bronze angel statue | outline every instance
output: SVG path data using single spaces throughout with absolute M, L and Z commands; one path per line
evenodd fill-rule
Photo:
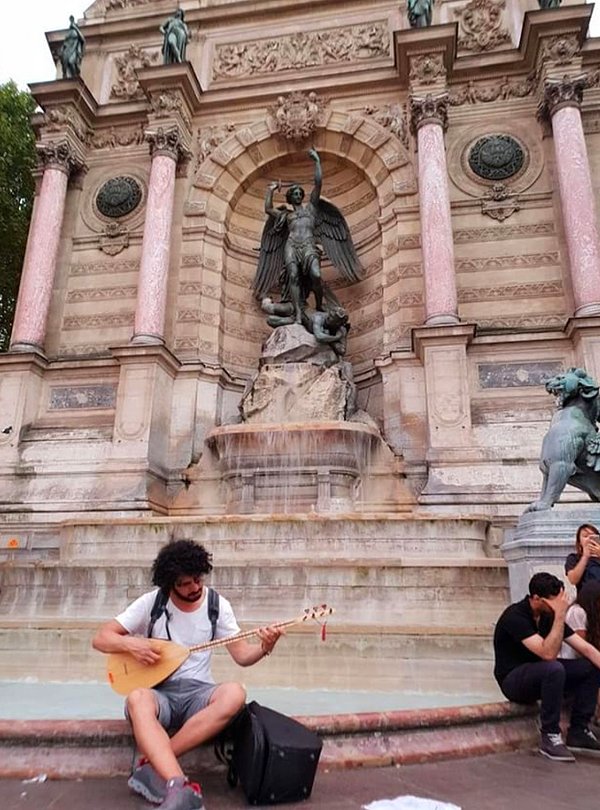
M 280 182 L 269 183 L 265 201 L 265 212 L 269 215 L 262 234 L 257 272 L 253 284 L 254 296 L 263 303 L 263 308 L 270 313 L 276 306 L 279 326 L 284 323 L 303 323 L 303 317 L 311 292 L 314 296 L 316 311 L 323 311 L 324 298 L 333 306 L 339 303 L 321 279 L 321 259 L 323 251 L 346 280 L 356 282 L 362 278 L 362 271 L 345 218 L 337 207 L 321 198 L 322 171 L 319 153 L 313 147 L 308 154 L 315 163 L 314 184 L 308 203 L 304 203 L 305 192 L 301 185 L 294 183 L 287 188 L 286 201 L 291 206 L 274 207 L 273 198 L 275 190 L 280 189 Z M 278 283 L 282 301 L 274 306 L 266 294 Z

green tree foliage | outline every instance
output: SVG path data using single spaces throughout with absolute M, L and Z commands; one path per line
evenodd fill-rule
M 18 289 L 34 195 L 34 180 L 32 174 L 35 164 L 35 136 L 30 123 L 30 117 L 35 109 L 35 102 L 30 94 L 19 90 L 13 81 L 0 85 L 0 352 L 8 349 Z

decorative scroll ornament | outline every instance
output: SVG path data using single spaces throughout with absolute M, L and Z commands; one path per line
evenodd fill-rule
M 518 198 L 517 194 L 511 194 L 507 186 L 501 183 L 497 183 L 491 187 L 482 200 L 481 210 L 483 214 L 487 215 L 496 220 L 502 222 L 514 213 L 520 210 Z
M 235 131 L 235 124 L 230 123 L 220 126 L 213 126 L 202 128 L 198 131 L 197 140 L 198 149 L 197 154 L 197 166 L 200 166 L 227 137 Z
M 580 107 L 583 99 L 583 91 L 590 84 L 587 75 L 582 75 L 574 78 L 565 75 L 562 79 L 550 79 L 546 80 L 544 88 L 544 97 L 542 102 L 538 111 L 538 116 L 542 118 L 552 115 L 563 107 L 568 106 Z
M 57 132 L 69 127 L 74 134 L 83 144 L 87 144 L 90 138 L 90 131 L 76 111 L 69 107 L 65 106 L 55 107 L 46 110 L 43 128 L 45 132 Z
M 478 139 L 469 151 L 468 158 L 469 167 L 477 176 L 487 180 L 500 181 L 512 177 L 522 169 L 525 161 L 524 150 L 520 143 L 510 135 L 502 134 L 492 134 Z
M 155 130 L 149 130 L 145 132 L 145 138 L 150 146 L 151 156 L 164 155 L 170 157 L 177 162 L 190 160 L 190 153 L 181 136 L 180 130 L 176 127 L 165 130 L 160 127 Z
M 319 97 L 315 92 L 311 92 L 307 95 L 301 92 L 296 91 L 287 96 L 280 96 L 275 104 L 268 108 L 269 115 L 276 131 L 288 140 L 301 141 L 310 137 L 315 131 L 326 105 L 326 100 Z
M 128 229 L 123 227 L 120 222 L 110 222 L 106 225 L 104 234 L 99 238 L 99 249 L 108 255 L 113 256 L 117 255 L 129 246 L 129 233 Z
M 390 56 L 390 38 L 387 20 L 381 20 L 368 24 L 354 25 L 319 31 L 300 32 L 280 37 L 216 45 L 213 67 L 214 80 L 232 78 L 247 77 L 257 74 L 270 74 L 290 70 L 296 70 L 325 65 L 355 62 Z
M 167 118 L 178 114 L 187 127 L 191 129 L 192 123 L 186 111 L 184 103 L 181 94 L 175 91 L 167 91 L 151 95 L 150 103 L 155 118 Z
M 69 175 L 83 169 L 83 162 L 74 150 L 70 143 L 66 139 L 58 142 L 51 141 L 43 143 L 36 144 L 36 149 L 38 160 L 38 165 L 44 170 L 48 168 L 60 169 Z
M 370 105 L 363 108 L 364 115 L 371 117 L 381 126 L 388 130 L 398 138 L 407 147 L 409 142 L 408 133 L 408 129 L 405 110 L 401 104 L 389 104 L 379 107 Z
M 445 132 L 448 122 L 447 116 L 448 104 L 448 94 L 444 93 L 434 96 L 430 94 L 422 98 L 411 97 L 411 128 L 415 132 L 423 125 L 431 123 L 439 124 Z
M 436 54 L 426 54 L 418 56 L 410 60 L 410 69 L 409 78 L 412 83 L 426 85 L 434 83 L 437 78 L 446 74 L 442 53 Z
M 491 50 L 510 41 L 510 35 L 508 31 L 502 24 L 502 14 L 505 7 L 505 0 L 471 0 L 467 5 L 454 13 L 459 18 L 459 27 L 460 31 L 458 45 L 459 49 L 478 52 Z
M 106 217 L 115 218 L 123 217 L 136 209 L 142 198 L 142 190 L 138 182 L 133 177 L 125 176 L 119 176 L 108 180 L 101 187 L 97 193 L 95 203 L 98 211 Z
M 114 60 L 117 68 L 118 80 L 111 88 L 111 97 L 130 100 L 145 98 L 145 94 L 137 80 L 136 69 L 148 67 L 158 60 L 158 52 L 149 53 L 138 46 L 132 44 L 126 52 Z

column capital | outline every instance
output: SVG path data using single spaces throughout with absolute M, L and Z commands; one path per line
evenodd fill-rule
M 186 142 L 179 127 L 175 126 L 168 128 L 164 128 L 160 126 L 158 128 L 146 130 L 144 134 L 145 139 L 149 144 L 152 158 L 159 155 L 164 155 L 171 158 L 177 163 L 181 161 L 184 162 L 190 159 L 191 153 L 187 147 Z
M 538 115 L 541 119 L 550 118 L 559 110 L 565 107 L 575 107 L 580 110 L 583 97 L 583 92 L 589 83 L 587 74 L 581 74 L 574 77 L 566 75 L 561 78 L 550 78 L 545 80 L 543 87 L 543 97 L 538 109 Z
M 36 149 L 38 161 L 38 167 L 43 171 L 50 168 L 62 171 L 69 176 L 84 169 L 85 165 L 80 153 L 76 150 L 67 138 L 55 141 L 51 140 L 42 142 L 36 144 Z
M 423 97 L 411 96 L 410 101 L 410 105 L 411 127 L 413 132 L 417 132 L 419 128 L 427 124 L 436 124 L 442 127 L 443 131 L 446 131 L 448 124 L 448 114 L 449 98 L 448 93 L 444 92 L 436 95 L 428 94 Z

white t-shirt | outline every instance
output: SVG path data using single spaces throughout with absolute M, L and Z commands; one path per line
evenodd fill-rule
M 211 641 L 212 629 L 208 614 L 208 588 L 205 587 L 202 599 L 197 609 L 191 612 L 184 612 L 178 609 L 169 598 L 166 608 L 170 616 L 168 626 L 172 641 L 187 647 Z M 144 594 L 128 606 L 116 619 L 131 635 L 146 636 L 149 627 L 151 610 L 154 604 L 158 589 Z M 215 683 L 210 669 L 211 650 L 194 653 L 171 675 L 171 679 L 192 679 L 210 683 Z M 215 639 L 225 638 L 241 632 L 230 604 L 223 596 L 219 595 L 219 612 Z M 152 638 L 168 639 L 165 613 L 154 624 Z
M 580 605 L 575 603 L 568 608 L 565 618 L 565 622 L 575 631 L 582 630 L 587 630 L 587 616 L 585 610 Z M 571 659 L 579 658 L 581 656 L 572 647 L 563 641 L 559 655 L 560 658 Z

